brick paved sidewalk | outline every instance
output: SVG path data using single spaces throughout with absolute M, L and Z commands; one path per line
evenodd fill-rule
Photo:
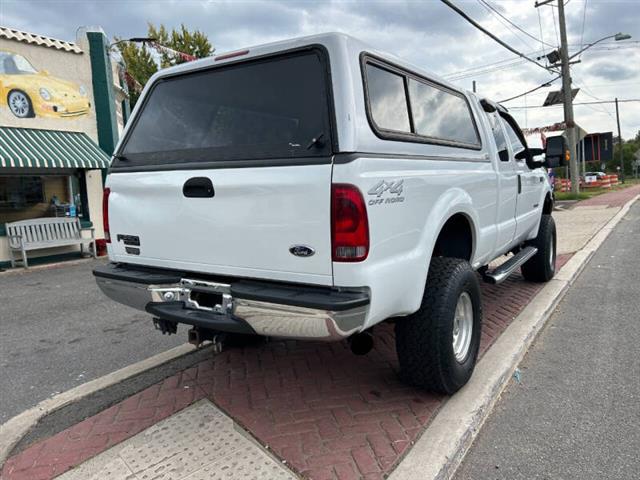
M 346 343 L 278 341 L 250 348 L 231 349 L 146 389 L 111 407 L 49 438 L 34 444 L 7 460 L 1 473 L 4 480 L 43 480 L 52 478 L 122 442 L 201 399 L 208 398 L 297 473 L 314 480 L 363 478 L 378 479 L 389 473 L 433 417 L 446 399 L 408 387 L 399 381 L 392 326 L 376 326 L 374 350 L 364 357 L 353 356 Z M 519 274 L 515 274 L 500 286 L 482 285 L 484 315 L 481 350 L 482 354 L 541 289 L 544 285 L 525 282 Z M 624 203 L 640 192 L 640 186 L 600 196 L 601 205 Z M 562 266 L 572 255 L 558 256 L 558 267 Z
M 592 206 L 605 205 L 611 207 L 622 207 L 627 202 L 640 193 L 640 183 L 623 189 L 600 195 L 595 196 L 589 199 L 579 202 L 578 205 L 583 206 Z
M 2 473 L 3 480 L 43 480 L 52 478 L 144 430 L 202 398 L 208 398 L 271 450 L 297 472 L 314 479 L 380 478 L 390 470 L 421 432 L 446 398 L 426 393 L 407 386 L 399 381 L 392 326 L 377 327 L 375 348 L 368 355 L 359 357 L 352 354 L 346 342 L 332 344 L 315 342 L 279 341 L 252 348 L 231 349 L 146 389 L 115 405 L 47 439 L 32 445 L 5 463 Z M 520 275 L 514 275 L 500 286 L 482 285 L 484 317 L 481 348 L 483 353 L 544 285 L 524 282 Z M 558 257 L 559 266 L 564 264 L 570 255 Z

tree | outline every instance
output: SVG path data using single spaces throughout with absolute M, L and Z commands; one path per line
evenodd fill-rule
M 634 154 L 635 156 L 636 151 L 640 150 L 640 131 L 638 131 L 634 139 L 626 140 L 623 139 L 622 146 L 624 172 L 626 176 L 633 172 L 633 162 L 635 159 Z M 617 137 L 614 137 L 614 146 L 613 159 L 606 164 L 607 170 L 611 172 L 616 172 L 619 165 L 620 167 L 620 145 Z
M 170 48 L 176 51 L 188 54 L 200 59 L 211 55 L 215 50 L 210 43 L 206 35 L 198 30 L 191 32 L 182 23 L 179 30 L 173 29 L 170 33 L 166 30 L 165 26 L 161 24 L 159 28 L 149 23 L 148 32 L 148 36 L 152 38 L 156 38 L 159 44 Z M 166 52 L 160 52 L 161 63 L 161 67 L 165 68 L 187 61 L 179 55 Z
M 164 50 L 152 51 L 153 45 L 139 45 L 135 43 L 125 41 L 117 45 L 124 62 L 130 95 L 130 104 L 132 109 L 137 101 L 142 89 L 149 79 L 158 69 L 158 58 L 161 69 L 188 61 L 181 56 Z M 155 38 L 157 43 L 170 49 L 200 58 L 212 55 L 215 50 L 204 33 L 197 30 L 189 31 L 183 23 L 179 29 L 168 31 L 164 25 L 157 27 L 149 22 L 147 36 L 151 38 Z M 121 39 L 115 38 L 116 43 Z
M 123 42 L 117 45 L 123 59 L 127 84 L 129 92 L 129 100 L 131 108 L 133 108 L 138 99 L 142 89 L 149 79 L 158 69 L 157 64 L 148 48 L 144 45 L 139 47 L 137 44 L 129 42 Z

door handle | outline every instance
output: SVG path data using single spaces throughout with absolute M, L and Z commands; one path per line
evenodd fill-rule
M 519 195 L 522 191 L 522 181 L 521 176 L 519 173 L 517 177 L 518 181 L 518 193 Z
M 214 197 L 215 191 L 212 183 L 210 179 L 206 177 L 193 177 L 186 181 L 183 187 L 183 196 L 191 198 L 209 198 Z

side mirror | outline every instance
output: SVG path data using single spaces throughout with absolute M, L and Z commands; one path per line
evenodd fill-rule
M 566 162 L 569 158 L 569 149 L 566 140 L 563 136 L 555 136 L 546 138 L 545 157 L 544 166 L 548 168 L 553 168 L 565 166 Z
M 528 148 L 528 154 L 530 157 L 530 163 L 528 163 L 529 167 L 533 169 L 538 168 L 545 166 L 544 160 L 540 158 L 535 158 L 541 156 L 545 153 L 545 149 L 535 147 L 533 148 Z
M 541 148 L 529 148 L 529 151 L 532 157 L 536 157 L 541 155 L 545 153 L 545 150 Z

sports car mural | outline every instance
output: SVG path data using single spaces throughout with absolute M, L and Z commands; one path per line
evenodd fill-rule
M 0 51 L 0 106 L 6 105 L 13 115 L 19 118 L 32 118 L 37 116 L 58 118 L 71 117 L 77 117 L 88 113 L 91 106 L 86 89 L 81 85 L 52 76 L 45 70 L 37 71 L 26 58 L 21 55 L 7 51 Z

